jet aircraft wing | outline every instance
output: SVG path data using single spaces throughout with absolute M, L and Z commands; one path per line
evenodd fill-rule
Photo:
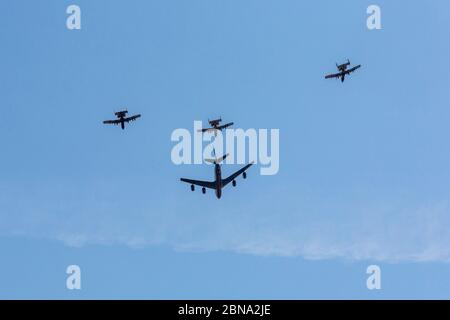
M 112 124 L 116 125 L 120 124 L 120 121 L 118 120 L 107 120 L 102 122 L 104 123 L 102 124 Z
M 224 187 L 232 181 L 237 177 L 246 171 L 249 167 L 253 165 L 253 162 L 249 163 L 251 164 L 247 164 L 247 165 L 236 172 L 228 177 L 228 178 L 222 180 L 222 186 Z
M 139 114 L 138 115 L 132 116 L 124 119 L 124 121 L 128 123 L 129 122 L 134 121 L 142 116 Z
M 189 183 L 190 184 L 199 186 L 204 187 L 211 189 L 216 189 L 216 186 L 214 182 L 202 181 L 198 180 L 194 180 L 181 178 L 180 180 L 183 182 Z
M 325 79 L 336 78 L 338 78 L 342 76 L 344 74 L 342 73 L 335 73 L 337 74 L 332 74 L 325 76 Z
M 234 124 L 232 121 L 231 123 L 225 124 L 218 127 L 217 128 L 217 129 L 222 130 L 227 128 L 233 125 Z
M 344 72 L 347 74 L 349 74 L 353 72 L 361 67 L 361 65 L 358 65 Z
M 218 130 L 215 128 L 202 128 L 204 129 L 199 129 L 198 132 L 203 132 L 201 133 L 208 132 L 214 132 Z

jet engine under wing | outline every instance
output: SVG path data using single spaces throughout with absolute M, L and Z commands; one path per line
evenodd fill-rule
M 118 120 L 107 120 L 102 122 L 104 123 L 102 124 L 112 124 L 116 125 L 120 124 L 120 121 Z
M 202 181 L 197 180 L 193 180 L 181 178 L 180 180 L 183 182 L 189 183 L 190 184 L 195 185 L 212 189 L 216 189 L 216 186 L 214 182 Z
M 231 175 L 227 178 L 222 180 L 222 186 L 224 187 L 231 182 L 237 177 L 246 171 L 249 167 L 253 165 L 253 162 L 250 163 L 233 174 Z
M 142 116 L 139 114 L 131 117 L 129 117 L 124 119 L 125 122 L 129 122 L 134 121 Z

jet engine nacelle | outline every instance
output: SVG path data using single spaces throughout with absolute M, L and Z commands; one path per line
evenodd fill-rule
M 232 186 L 235 187 L 236 187 L 236 182 L 234 179 L 232 182 Z
M 204 186 L 202 189 L 202 193 L 205 194 L 206 193 L 206 189 Z
M 193 185 L 191 185 L 191 191 L 195 191 L 195 186 Z
M 245 171 L 243 174 L 243 178 L 246 179 L 247 177 L 247 175 Z

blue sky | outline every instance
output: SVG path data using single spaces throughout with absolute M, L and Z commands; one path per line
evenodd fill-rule
M 2 42 L 0 82 L 2 101 L 0 176 L 0 298 L 450 298 L 450 243 L 449 164 L 450 47 L 447 38 L 450 22 L 449 2 L 363 1 L 177 1 L 18 1 L 2 1 L 0 37 Z M 210 166 L 174 166 L 170 158 L 172 131 L 218 115 L 235 122 L 235 128 L 280 128 L 280 172 L 274 176 L 260 176 L 258 168 L 252 168 L 246 181 L 239 180 L 237 189 L 226 188 L 220 202 L 212 194 L 190 193 L 189 186 L 178 182 L 180 177 L 208 179 L 213 175 Z M 323 75 L 335 70 L 334 63 L 348 59 L 364 66 L 344 83 L 323 80 Z M 144 117 L 124 130 L 100 124 L 122 106 Z M 77 263 L 82 269 L 83 289 L 79 292 L 65 290 L 65 267 Z M 367 265 L 381 265 L 383 289 L 375 292 L 365 289 Z M 382 8 L 382 31 L 369 31 L 366 27 L 366 8 L 375 2 Z M 76 3 L 82 9 L 82 31 L 66 30 L 66 6 Z M 225 176 L 239 166 L 224 166 Z

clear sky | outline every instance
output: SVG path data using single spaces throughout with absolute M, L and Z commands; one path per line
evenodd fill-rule
M 446 1 L 364 1 L 232 0 L 38 1 L 0 1 L 0 84 L 2 120 L 0 127 L 0 298 L 287 298 L 450 298 L 450 89 L 450 4 Z M 260 176 L 258 167 L 250 168 L 248 180 L 238 179 L 238 188 L 227 187 L 220 201 L 211 193 L 192 192 L 178 178 L 211 179 L 211 166 L 175 166 L 170 159 L 172 130 L 192 127 L 194 121 L 220 116 L 235 123 L 235 128 L 280 128 L 280 172 L 274 176 Z M 123 107 L 144 116 L 124 131 L 100 123 Z M 343 83 L 322 79 L 326 73 L 335 71 L 335 63 L 348 59 L 363 66 Z M 82 271 L 82 291 L 70 291 L 65 288 L 67 265 L 78 264 Z M 375 263 L 382 269 L 382 290 L 370 292 L 366 287 L 366 268 Z M 82 30 L 66 29 L 66 9 L 72 3 L 82 7 Z M 373 3 L 381 7 L 383 30 L 368 31 L 366 8 Z M 236 170 L 239 166 L 223 166 L 224 176 Z

